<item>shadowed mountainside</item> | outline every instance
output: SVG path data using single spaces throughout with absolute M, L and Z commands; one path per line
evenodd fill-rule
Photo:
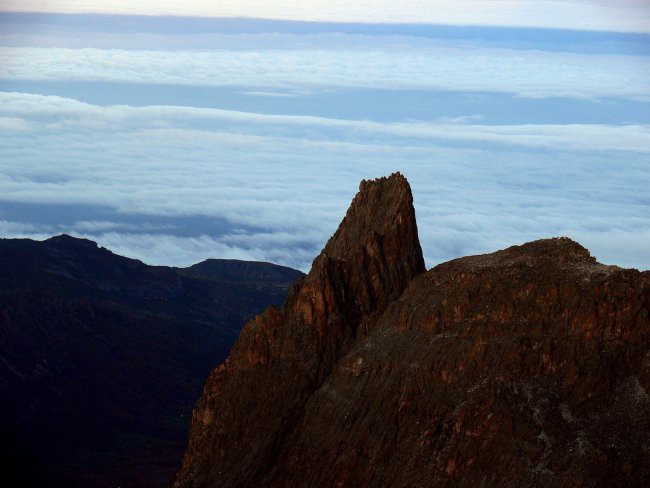
M 298 271 L 266 263 L 212 259 L 185 269 L 152 266 L 116 255 L 88 240 L 62 235 L 41 242 L 24 239 L 0 239 L 0 401 L 3 477 L 22 486 L 109 487 L 162 487 L 168 482 L 183 451 L 192 406 L 212 365 L 224 359 L 244 323 L 270 304 L 281 303 L 291 283 L 303 275 Z
M 214 369 L 194 410 L 188 448 L 173 486 L 177 487 L 304 487 L 547 486 L 649 486 L 650 480 L 650 273 L 598 264 L 585 248 L 567 238 L 541 240 L 486 255 L 461 258 L 424 271 L 409 185 L 400 174 L 363 183 L 340 227 L 313 264 L 312 270 L 292 288 L 282 308 L 271 307 L 246 325 L 226 361 Z

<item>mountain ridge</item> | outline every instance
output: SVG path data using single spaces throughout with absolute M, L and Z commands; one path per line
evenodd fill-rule
M 579 244 L 567 238 L 544 239 L 488 254 L 455 259 L 425 272 L 408 182 L 399 173 L 363 183 L 336 233 L 314 261 L 311 272 L 293 287 L 282 308 L 270 308 L 246 325 L 226 361 L 214 369 L 194 410 L 188 448 L 173 487 L 257 486 L 575 486 L 646 486 L 650 481 L 650 396 L 650 273 L 601 265 Z
M 224 359 L 244 323 L 270 304 L 283 301 L 293 275 L 297 280 L 303 273 L 277 266 L 281 278 L 241 273 L 223 280 L 216 269 L 197 277 L 175 268 L 147 265 L 138 260 L 119 256 L 89 240 L 62 235 L 43 241 L 0 239 L 0 400 L 3 472 L 13 482 L 22 481 L 25 486 L 61 487 L 164 486 L 173 474 L 175 461 L 182 455 L 184 434 L 195 398 L 213 363 Z

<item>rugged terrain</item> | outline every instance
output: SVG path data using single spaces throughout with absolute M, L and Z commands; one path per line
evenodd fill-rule
M 148 266 L 139 261 L 118 256 L 88 240 L 62 235 L 40 242 L 23 239 L 0 239 L 0 433 L 2 437 L 2 479 L 13 486 L 66 487 L 165 487 L 173 475 L 184 448 L 192 407 L 212 366 L 225 358 L 244 323 L 269 305 L 282 303 L 290 286 L 303 273 L 267 263 L 209 260 L 185 269 Z
M 312 270 L 292 288 L 282 308 L 271 307 L 246 325 L 227 360 L 213 371 L 194 410 L 188 448 L 173 486 L 177 487 L 245 486 L 376 487 L 483 486 L 537 487 L 650 486 L 650 273 L 598 264 L 585 248 L 567 238 L 541 240 L 490 254 L 456 259 L 425 272 L 409 185 L 400 174 L 363 183 L 340 227 L 313 264 Z

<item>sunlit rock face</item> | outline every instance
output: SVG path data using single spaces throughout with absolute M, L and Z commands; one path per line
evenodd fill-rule
M 188 450 L 175 481 L 175 487 L 250 486 L 647 486 L 650 481 L 650 273 L 601 265 L 582 246 L 566 238 L 541 240 L 487 255 L 462 258 L 438 266 L 425 273 L 409 186 L 400 174 L 363 183 L 340 227 L 314 262 L 311 272 L 294 287 L 282 308 L 269 308 L 246 326 L 227 361 L 214 370 L 195 409 Z

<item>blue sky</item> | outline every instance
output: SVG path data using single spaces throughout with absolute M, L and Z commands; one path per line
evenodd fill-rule
M 155 264 L 186 265 L 210 257 L 268 260 L 306 269 L 342 217 L 361 180 L 401 170 L 411 181 L 424 253 L 429 266 L 462 255 L 488 252 L 537 238 L 566 235 L 586 245 L 601 262 L 648 269 L 650 265 L 650 37 L 645 29 L 648 10 L 643 1 L 545 2 L 470 0 L 459 2 L 477 7 L 463 16 L 454 2 L 404 2 L 398 16 L 382 3 L 330 2 L 330 10 L 317 1 L 305 8 L 289 1 L 277 2 L 275 11 L 253 1 L 220 3 L 219 12 L 211 3 L 191 1 L 180 11 L 170 2 L 131 2 L 128 10 L 107 2 L 11 2 L 0 7 L 0 236 L 43 238 L 62 231 L 88 237 L 113 250 Z M 566 12 L 581 13 L 567 30 Z

